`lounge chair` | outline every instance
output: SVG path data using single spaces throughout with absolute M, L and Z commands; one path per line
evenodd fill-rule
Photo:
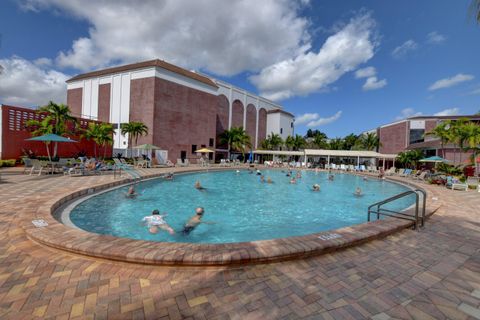
M 343 164 L 340 165 L 340 170 L 345 171 L 347 170 L 347 167 Z
M 480 193 L 480 178 L 476 177 L 469 177 L 471 176 L 467 177 L 466 183 L 469 187 L 473 187 L 479 191 Z
M 468 189 L 468 185 L 467 183 L 463 183 L 454 178 L 450 176 L 447 176 L 447 178 L 446 187 L 453 190 L 460 190 L 467 191 Z
M 24 169 L 23 174 L 27 174 L 26 173 L 31 171 L 32 167 L 32 159 L 28 158 L 22 158 L 22 160 L 24 164 Z
M 405 169 L 403 173 L 399 174 L 400 177 L 407 177 L 411 175 L 412 173 L 412 169 Z
M 395 174 L 396 172 L 396 168 L 394 167 L 390 167 L 386 172 L 385 170 L 385 175 L 390 176 Z
M 35 173 L 36 172 L 38 172 L 39 177 L 40 176 L 46 167 L 40 160 L 36 159 L 31 159 L 31 167 L 29 175 L 31 175 Z
M 426 176 L 429 173 L 426 171 L 421 172 L 419 175 L 412 176 L 414 177 L 411 177 L 415 180 L 419 180 L 424 181 Z

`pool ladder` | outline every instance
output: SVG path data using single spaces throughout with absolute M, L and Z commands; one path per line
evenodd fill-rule
M 420 228 L 424 226 L 425 219 L 426 203 L 426 192 L 420 189 L 416 189 L 414 190 L 410 190 L 396 195 L 386 199 L 373 204 L 368 207 L 368 221 L 371 221 L 371 214 L 377 214 L 377 221 L 381 215 L 388 216 L 400 219 L 409 220 L 414 222 L 414 229 L 417 229 L 420 223 Z M 415 208 L 414 215 L 403 212 L 396 211 L 388 209 L 381 207 L 384 205 L 405 197 L 412 194 L 416 195 L 415 196 Z M 420 194 L 422 197 L 422 205 L 421 214 L 419 215 Z

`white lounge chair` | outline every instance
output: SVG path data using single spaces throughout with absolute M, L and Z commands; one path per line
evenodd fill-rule
M 36 172 L 38 172 L 39 177 L 40 176 L 44 170 L 45 166 L 42 163 L 42 162 L 37 159 L 31 159 L 31 167 L 29 175 L 31 175 L 35 173 Z

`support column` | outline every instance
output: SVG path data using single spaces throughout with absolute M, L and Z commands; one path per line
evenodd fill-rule
M 256 131 L 255 138 L 255 149 L 259 148 L 258 147 L 258 135 L 259 117 L 259 99 L 257 96 L 257 100 L 255 108 L 256 110 L 256 128 L 255 133 Z
M 384 171 L 385 169 L 385 163 L 386 159 L 384 157 L 383 160 L 383 167 L 382 165 L 383 169 Z
M 232 98 L 233 100 L 233 91 L 232 87 L 230 87 L 229 94 L 229 99 L 228 97 L 229 103 L 229 117 L 228 128 L 230 131 L 232 124 L 232 119 L 233 103 Z
M 327 155 L 327 164 L 329 170 L 330 168 L 330 155 Z
M 243 127 L 245 131 L 246 129 L 246 123 L 247 107 L 246 103 L 247 101 L 247 94 L 245 90 L 244 94 L 243 103 L 244 104 L 243 109 L 244 113 L 243 114 Z
M 357 165 L 359 168 L 360 164 L 360 158 L 361 157 L 357 156 Z

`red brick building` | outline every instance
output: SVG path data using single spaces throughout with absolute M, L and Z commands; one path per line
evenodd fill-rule
M 480 116 L 472 115 L 468 116 L 421 116 L 413 117 L 402 120 L 381 126 L 377 130 L 377 134 L 379 138 L 381 145 L 379 149 L 379 153 L 390 154 L 396 154 L 408 150 L 419 149 L 424 151 L 427 156 L 440 156 L 457 164 L 462 161 L 468 159 L 470 153 L 463 152 L 456 146 L 449 144 L 442 146 L 440 141 L 437 137 L 426 134 L 437 126 L 441 122 L 447 120 L 455 120 L 461 118 L 466 118 L 472 121 L 480 122 Z
M 5 105 L 0 105 L 0 159 L 19 159 L 26 152 L 30 151 L 39 156 L 47 156 L 46 148 L 44 142 L 30 141 L 25 140 L 32 137 L 31 132 L 26 127 L 27 120 L 39 120 L 43 119 L 45 115 L 39 114 L 34 109 Z M 81 153 L 85 153 L 89 156 L 94 156 L 94 142 L 86 140 L 77 135 L 70 137 L 79 143 L 60 143 L 58 149 L 58 157 L 73 157 Z M 88 127 L 88 123 L 93 122 L 92 120 L 78 119 L 78 124 L 79 128 L 84 129 Z M 107 158 L 111 156 L 111 148 L 107 148 L 106 153 Z M 103 147 L 100 154 L 103 155 Z
M 67 103 L 74 114 L 82 117 L 112 123 L 116 129 L 114 151 L 126 153 L 128 145 L 128 138 L 120 134 L 120 124 L 132 121 L 141 121 L 149 127 L 149 134 L 139 138 L 138 144 L 149 143 L 160 147 L 164 150 L 157 153 L 157 157 L 175 161 L 180 158 L 197 158 L 196 150 L 202 147 L 209 147 L 215 150 L 217 159 L 227 157 L 226 146 L 220 144 L 219 135 L 228 128 L 242 126 L 252 138 L 252 146 L 257 147 L 267 135 L 267 112 L 282 108 L 273 102 L 226 83 L 195 72 L 186 70 L 160 60 L 152 60 L 133 64 L 96 71 L 75 76 L 67 81 Z

